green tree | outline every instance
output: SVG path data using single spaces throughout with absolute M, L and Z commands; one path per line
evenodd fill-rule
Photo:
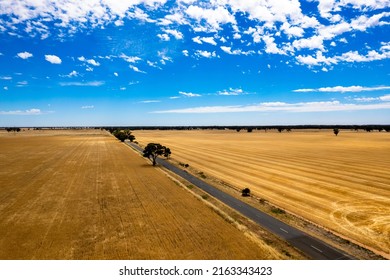
M 242 191 L 242 196 L 246 196 L 244 197 L 250 196 L 250 189 L 248 188 L 244 188 Z
M 336 136 L 339 134 L 339 129 L 338 128 L 334 128 L 333 131 Z
M 131 131 L 127 129 L 123 130 L 120 130 L 118 129 L 112 132 L 112 134 L 118 139 L 122 142 L 123 142 L 127 139 L 131 141 L 132 143 L 135 139 L 135 137 L 136 136 L 132 135 Z
M 168 158 L 171 153 L 170 149 L 158 143 L 148 143 L 143 152 L 143 156 L 149 158 L 152 162 L 154 167 L 157 163 L 156 160 L 158 156 L 164 156 Z

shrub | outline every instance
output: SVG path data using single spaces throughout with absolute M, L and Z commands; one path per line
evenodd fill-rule
M 250 196 L 250 189 L 248 188 L 244 188 L 242 191 L 242 196 L 246 197 Z

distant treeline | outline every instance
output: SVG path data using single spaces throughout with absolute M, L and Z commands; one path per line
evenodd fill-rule
M 255 130 L 276 130 L 280 132 L 286 131 L 288 132 L 294 129 L 333 129 L 335 128 L 347 130 L 356 130 L 354 131 L 363 130 L 368 132 L 375 131 L 383 131 L 390 132 L 390 125 L 271 125 L 269 126 L 103 126 L 81 127 L 74 126 L 68 127 L 25 127 L 25 129 L 31 129 L 38 130 L 45 129 L 49 130 L 70 129 L 100 129 L 109 131 L 120 130 L 227 130 L 244 131 L 251 132 Z M 0 130 L 15 131 L 20 131 L 21 128 L 15 127 L 0 127 Z
M 371 131 L 385 131 L 390 132 L 390 125 L 274 125 L 270 126 L 129 126 L 95 127 L 99 129 L 104 129 L 110 131 L 117 129 L 142 130 L 230 130 L 241 131 L 241 130 L 250 132 L 254 130 L 276 130 L 280 132 L 285 131 L 290 131 L 294 129 L 334 129 L 334 128 L 350 130 L 362 130 L 370 132 Z

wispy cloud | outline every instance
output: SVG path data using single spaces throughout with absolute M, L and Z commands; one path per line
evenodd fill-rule
M 390 86 L 378 86 L 374 87 L 356 86 L 347 86 L 349 87 L 341 86 L 335 86 L 333 87 L 325 87 L 317 88 L 314 89 L 312 88 L 297 89 L 292 91 L 295 92 L 339 92 L 343 93 L 348 92 L 354 92 L 373 91 L 386 90 L 390 89 Z
M 81 106 L 81 109 L 94 109 L 94 105 L 83 105 L 85 106 Z
M 241 89 L 239 88 L 234 89 L 236 88 L 229 88 L 229 90 L 225 90 L 217 92 L 218 95 L 231 96 L 236 96 L 245 94 L 248 94 Z
M 162 101 L 159 100 L 146 100 L 138 102 L 139 103 L 147 104 L 150 103 L 158 103 Z
M 199 97 L 202 95 L 198 94 L 189 92 L 186 92 L 180 91 L 179 94 L 186 97 Z
M 96 87 L 104 85 L 104 82 L 102 81 L 92 81 L 90 82 L 61 82 L 60 85 L 63 86 L 87 86 Z
M 12 77 L 10 76 L 0 76 L 0 80 L 12 80 Z
M 129 65 L 129 68 L 136 72 L 146 74 L 146 72 L 141 70 L 137 67 L 133 65 Z
M 0 111 L 0 115 L 41 115 L 44 113 L 39 109 L 31 108 L 33 109 L 24 110 L 6 111 Z
M 358 97 L 352 99 L 359 102 L 366 102 L 381 101 L 385 102 L 390 101 L 390 94 L 386 94 L 388 95 L 385 95 L 377 97 Z
M 294 103 L 276 102 L 262 103 L 255 105 L 220 106 L 210 106 L 198 107 L 179 109 L 159 111 L 155 111 L 151 113 L 169 113 L 192 114 L 215 113 L 229 113 L 252 112 L 273 112 L 277 111 L 281 112 L 292 112 L 296 113 L 303 112 L 321 112 L 344 111 L 376 110 L 381 109 L 390 109 L 390 102 L 375 104 L 344 104 L 338 101 L 325 101 L 323 102 L 308 102 Z
M 67 75 L 64 76 L 66 77 L 70 77 L 68 78 L 75 77 L 76 77 L 80 74 L 76 71 L 74 70 Z
M 134 56 L 128 56 L 122 53 L 119 57 L 123 59 L 125 61 L 129 63 L 135 63 L 142 60 L 140 57 Z

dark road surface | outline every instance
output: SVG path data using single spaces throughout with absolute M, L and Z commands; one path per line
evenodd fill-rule
M 162 159 L 157 159 L 158 164 L 175 173 L 186 180 L 237 211 L 246 217 L 252 220 L 261 226 L 289 243 L 300 250 L 311 259 L 320 260 L 331 260 L 352 259 L 352 257 L 341 251 L 332 247 L 324 242 L 313 237 L 293 227 L 288 225 L 265 213 L 215 188 L 194 176 Z M 131 143 L 127 143 L 132 147 L 142 153 L 142 149 L 138 145 Z

